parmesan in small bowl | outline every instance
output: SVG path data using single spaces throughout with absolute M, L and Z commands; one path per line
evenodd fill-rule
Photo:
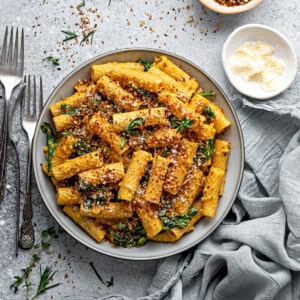
M 289 87 L 295 79 L 297 72 L 297 57 L 291 45 L 285 37 L 277 31 L 267 26 L 255 24 L 248 24 L 240 27 L 233 31 L 223 46 L 222 57 L 223 66 L 230 82 L 238 91 L 247 96 L 257 99 L 268 99 L 279 94 Z

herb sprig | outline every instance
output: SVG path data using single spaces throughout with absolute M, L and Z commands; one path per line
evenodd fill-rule
M 171 118 L 171 124 L 172 128 L 177 128 L 177 133 L 181 131 L 182 131 L 187 128 L 191 128 L 191 126 L 194 122 L 194 120 L 190 120 L 185 117 L 181 120 L 181 121 L 175 118 Z
M 43 271 L 40 264 L 40 278 L 38 286 L 34 294 L 31 298 L 29 296 L 30 287 L 35 285 L 31 283 L 30 278 L 32 272 L 38 261 L 40 261 L 42 252 L 49 248 L 51 240 L 56 239 L 58 236 L 57 229 L 56 231 L 54 227 L 50 227 L 42 232 L 39 237 L 33 248 L 28 266 L 22 270 L 22 275 L 14 276 L 15 282 L 11 284 L 10 289 L 13 289 L 14 293 L 17 293 L 21 287 L 25 287 L 25 300 L 30 300 L 29 299 L 33 300 L 48 290 L 52 288 L 56 287 L 61 283 L 56 283 L 52 285 L 48 285 L 53 278 L 56 272 L 57 271 L 52 271 L 52 266 L 46 266 Z
M 61 32 L 65 34 L 66 34 L 66 36 L 64 40 L 63 38 L 63 42 L 69 41 L 70 40 L 75 39 L 79 36 L 75 33 L 70 31 L 66 31 L 62 30 Z
M 88 34 L 84 36 L 80 43 L 80 45 L 86 41 L 90 38 L 90 41 L 92 45 L 93 41 L 94 34 L 96 30 L 91 30 Z

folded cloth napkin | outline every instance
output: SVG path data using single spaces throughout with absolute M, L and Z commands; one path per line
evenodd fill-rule
M 300 153 L 300 100 L 299 89 L 300 85 L 299 81 L 294 84 L 292 88 L 276 98 L 266 101 L 243 98 L 240 94 L 234 96 L 231 100 L 237 112 L 243 131 L 245 142 L 245 169 L 242 183 L 238 196 L 229 215 L 219 227 L 206 239 L 197 246 L 189 251 L 164 259 L 159 267 L 148 292 L 148 296 L 138 298 L 142 300 L 161 299 L 167 300 L 196 299 L 244 300 L 261 299 L 300 299 Z M 119 295 L 112 295 L 102 299 L 119 300 L 129 298 Z

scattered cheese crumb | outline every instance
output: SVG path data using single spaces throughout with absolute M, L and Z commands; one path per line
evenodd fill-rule
M 284 61 L 273 56 L 275 50 L 272 46 L 265 42 L 259 41 L 254 42 L 247 42 L 240 46 L 236 51 L 234 55 L 230 57 L 229 62 L 232 71 L 246 81 L 251 81 L 258 82 L 261 88 L 267 91 L 271 91 L 279 87 L 280 81 L 280 76 L 284 73 L 285 65 Z

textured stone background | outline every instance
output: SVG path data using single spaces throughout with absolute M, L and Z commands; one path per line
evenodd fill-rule
M 82 9 L 84 15 L 89 17 L 92 26 L 97 25 L 92 45 L 69 42 L 63 46 L 60 42 L 65 37 L 61 30 L 75 31 L 81 35 L 79 11 L 75 8 L 82 0 L 45 0 L 20 0 L 12 1 L 0 0 L 1 13 L 0 24 L 0 43 L 2 44 L 5 27 L 13 25 L 23 27 L 26 35 L 25 68 L 26 74 L 42 75 L 44 80 L 44 96 L 45 100 L 58 83 L 72 70 L 90 58 L 114 49 L 130 47 L 147 47 L 163 49 L 176 53 L 198 64 L 214 77 L 229 95 L 233 90 L 225 76 L 221 63 L 221 50 L 224 42 L 233 29 L 241 25 L 252 23 L 259 23 L 269 25 L 279 30 L 290 40 L 299 56 L 300 50 L 300 23 L 299 19 L 300 2 L 296 0 L 266 0 L 254 10 L 240 15 L 219 15 L 202 7 L 197 0 L 148 1 L 124 0 L 110 0 L 85 0 L 85 5 Z M 124 261 L 99 254 L 86 248 L 65 233 L 61 233 L 58 239 L 52 243 L 51 249 L 42 256 L 42 264 L 53 265 L 58 272 L 55 276 L 55 282 L 61 282 L 60 286 L 48 292 L 42 299 L 57 299 L 90 296 L 102 296 L 115 293 L 120 293 L 133 298 L 145 295 L 160 260 L 141 262 Z M 16 296 L 9 290 L 9 286 L 13 281 L 12 277 L 19 274 L 29 260 L 30 252 L 21 250 L 17 259 L 14 254 L 15 210 L 15 159 L 10 146 L 6 196 L 0 211 L 0 299 L 24 299 L 23 289 Z M 51 225 L 57 225 L 43 204 L 34 181 L 32 187 L 35 229 L 37 234 Z M 17 141 L 21 156 L 21 199 L 23 202 L 26 170 L 26 138 L 20 128 L 19 115 L 19 106 L 12 120 L 14 136 Z M 98 280 L 90 266 L 90 261 L 94 264 L 105 281 L 109 281 L 113 275 L 114 285 L 108 288 Z M 50 62 L 43 60 L 50 55 L 60 58 L 60 66 L 55 66 Z M 36 282 L 39 274 L 35 271 L 32 275 L 32 282 Z M 3 108 L 1 99 L 1 114 Z

